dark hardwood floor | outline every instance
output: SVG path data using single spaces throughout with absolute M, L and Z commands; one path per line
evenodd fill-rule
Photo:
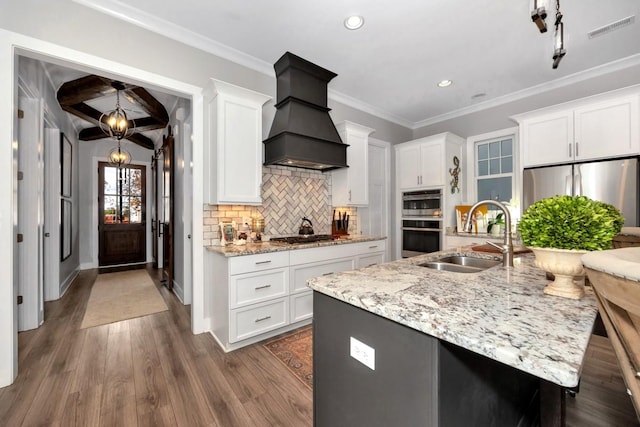
M 149 270 L 170 311 L 83 330 L 80 326 L 92 286 L 97 274 L 96 270 L 82 271 L 66 295 L 60 300 L 45 304 L 45 324 L 36 330 L 19 333 L 19 375 L 13 385 L 0 389 L 0 426 L 165 426 L 312 426 L 312 392 L 259 344 L 225 354 L 209 334 L 191 335 L 189 310 L 159 283 L 159 272 Z M 567 398 L 568 426 L 639 426 L 607 339 L 595 336 L 590 347 L 579 393 L 575 399 Z

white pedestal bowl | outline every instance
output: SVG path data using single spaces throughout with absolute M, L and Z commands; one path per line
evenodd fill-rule
M 581 259 L 581 257 L 589 251 L 575 250 L 570 250 L 550 248 L 542 248 L 530 247 L 535 255 L 535 265 L 545 271 L 551 273 L 555 276 L 555 280 L 547 285 L 544 290 L 545 294 L 574 299 L 580 299 L 584 294 L 584 277 L 585 273 Z

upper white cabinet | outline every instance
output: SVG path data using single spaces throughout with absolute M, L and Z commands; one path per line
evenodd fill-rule
M 400 190 L 415 189 L 444 186 L 448 179 L 447 158 L 455 155 L 461 159 L 461 150 L 464 143 L 463 139 L 451 133 L 440 134 L 396 145 L 396 161 L 397 183 Z M 449 163 L 453 164 L 450 158 Z
M 523 154 L 523 166 L 525 167 L 638 154 L 640 150 L 639 127 L 640 122 L 639 109 L 639 96 L 635 94 L 614 97 L 608 96 L 594 97 L 572 103 L 520 115 L 514 118 L 520 123 L 520 137 Z
M 205 202 L 212 204 L 244 204 L 261 205 L 262 163 L 262 105 L 272 98 L 266 95 L 211 78 L 211 84 L 203 91 L 205 116 L 204 121 L 204 140 L 205 166 L 204 170 L 205 190 Z
M 331 171 L 332 175 L 332 206 L 367 206 L 369 202 L 368 199 L 368 137 L 375 130 L 355 123 L 345 121 L 335 125 L 343 142 L 349 145 L 347 149 L 347 163 L 350 167 L 338 169 Z

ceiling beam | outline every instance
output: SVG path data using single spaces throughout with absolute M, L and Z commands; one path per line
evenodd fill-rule
M 118 89 L 130 97 L 133 102 L 138 104 L 150 116 L 128 121 L 130 126 L 135 129 L 133 134 L 125 138 L 145 148 L 153 150 L 154 145 L 151 139 L 139 133 L 166 127 L 169 121 L 168 114 L 164 106 L 145 89 L 141 87 L 116 81 L 93 75 L 89 75 L 78 79 L 64 83 L 58 91 L 57 96 L 58 101 L 63 110 L 93 124 L 95 127 L 82 129 L 79 133 L 79 139 L 87 141 L 108 138 L 99 126 L 103 113 L 85 103 L 86 101 L 110 95 Z
M 90 141 L 110 138 L 98 127 L 93 127 L 81 130 L 79 134 L 78 139 L 84 141 Z M 123 138 L 137 144 L 144 148 L 148 149 L 153 150 L 155 149 L 153 141 L 149 138 L 140 133 L 135 133 L 125 138 Z

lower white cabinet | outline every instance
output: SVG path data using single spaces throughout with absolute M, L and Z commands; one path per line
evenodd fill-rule
M 206 289 L 205 316 L 210 318 L 210 331 L 225 351 L 230 351 L 256 342 L 309 323 L 313 315 L 313 292 L 307 285 L 307 280 L 320 276 L 364 267 L 383 262 L 386 246 L 385 240 L 343 244 L 242 256 L 227 257 L 211 251 L 206 251 L 210 262 L 206 263 L 206 274 L 211 286 Z
M 307 291 L 302 293 L 301 293 L 290 296 L 290 320 L 292 323 L 301 321 L 311 319 L 313 315 L 313 291 Z
M 270 301 L 260 303 L 239 309 L 231 310 L 230 319 L 230 333 L 229 342 L 232 343 L 256 336 L 269 331 L 285 326 L 289 324 L 289 298 L 285 297 Z
M 358 268 L 363 268 L 378 264 L 384 262 L 384 253 L 373 253 L 375 254 L 370 254 L 358 256 L 356 262 Z

